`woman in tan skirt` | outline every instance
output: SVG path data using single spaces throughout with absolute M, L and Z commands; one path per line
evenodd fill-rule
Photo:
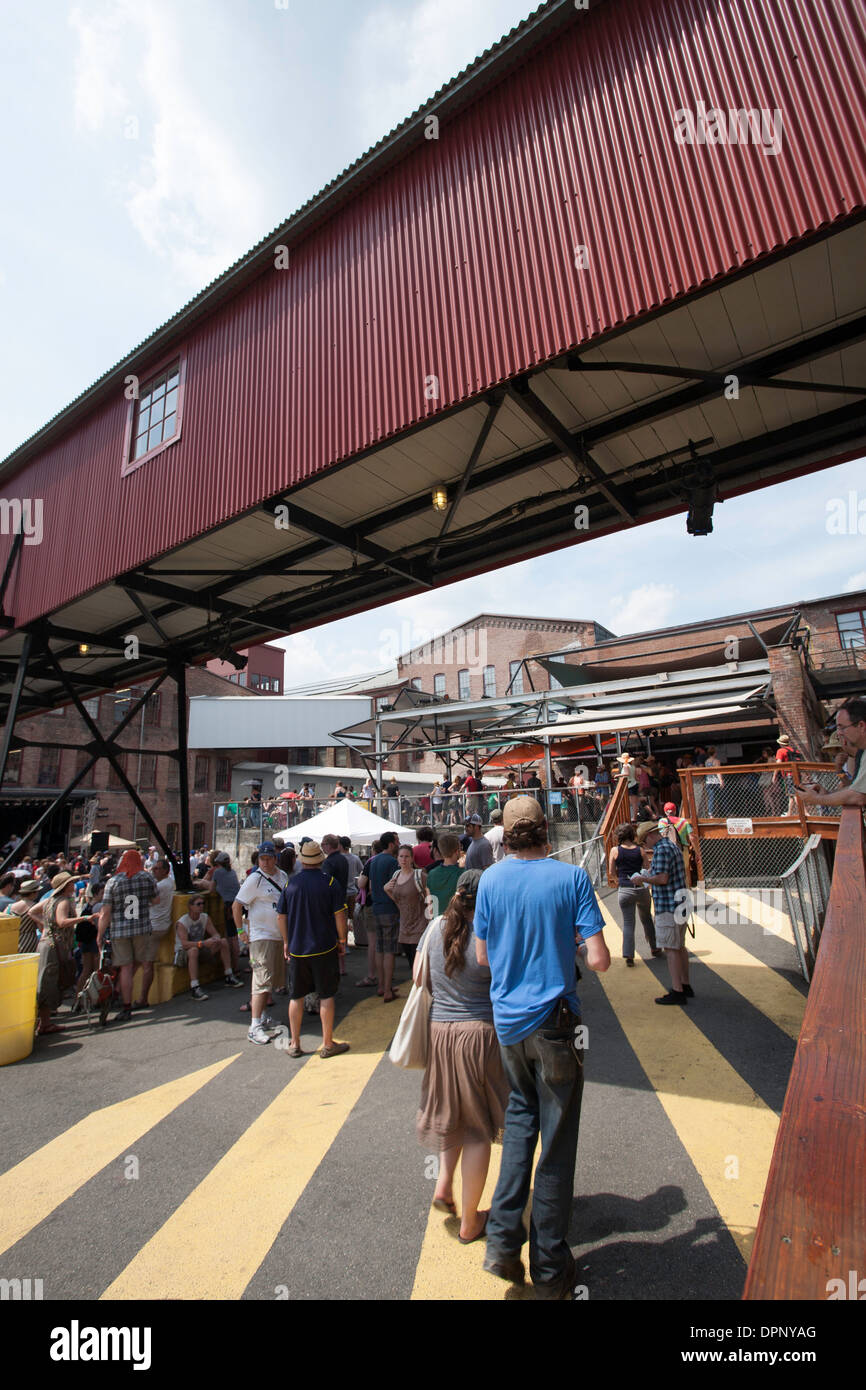
M 440 1165 L 433 1206 L 456 1216 L 452 1179 L 462 1152 L 462 1213 L 459 1240 L 466 1245 L 484 1236 L 488 1213 L 477 1211 L 489 1168 L 492 1141 L 501 1135 L 509 1092 L 493 1023 L 489 969 L 478 965 L 472 923 L 480 870 L 463 871 L 446 912 L 430 922 L 427 958 L 432 999 L 428 1058 L 423 1080 L 416 1130 L 423 1145 L 438 1147 Z M 415 967 L 416 983 L 424 966 L 423 958 Z

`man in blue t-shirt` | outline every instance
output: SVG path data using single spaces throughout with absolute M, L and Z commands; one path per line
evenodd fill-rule
M 572 1297 L 575 1263 L 566 1239 L 574 1194 L 574 1176 L 583 1083 L 583 1049 L 577 1045 L 580 1006 L 576 992 L 576 934 L 583 938 L 588 968 L 601 972 L 609 968 L 610 956 L 603 934 L 603 919 L 587 872 L 549 857 L 547 822 L 535 796 L 518 796 L 507 802 L 503 814 L 505 859 L 486 870 L 479 883 L 473 927 L 479 964 L 490 966 L 494 1022 L 510 1087 L 500 1172 L 487 1224 L 485 1270 L 516 1283 L 524 1280 L 520 1251 L 527 1235 L 521 1218 L 529 1196 L 534 1152 L 540 1130 L 542 1151 L 536 1170 L 530 1236 L 530 1270 L 538 1298 L 565 1299 Z
M 393 987 L 393 974 L 399 934 L 399 910 L 393 900 L 384 892 L 384 885 L 398 872 L 399 866 L 395 856 L 399 843 L 397 832 L 386 832 L 379 840 L 379 852 L 368 861 L 365 874 L 358 878 L 359 887 L 369 887 L 373 917 L 376 931 L 376 968 L 378 980 L 378 993 L 386 1004 L 399 997 Z
M 315 991 L 319 996 L 323 1044 L 318 1054 L 325 1059 L 349 1051 L 349 1044 L 333 1041 L 335 998 L 339 988 L 339 959 L 345 952 L 348 927 L 344 889 L 332 875 L 323 871 L 324 856 L 319 844 L 308 838 L 300 850 L 301 872 L 290 878 L 282 890 L 277 909 L 277 919 L 289 968 L 290 1001 L 289 1010 L 291 1041 L 288 1050 L 291 1057 L 301 1057 L 300 1035 L 306 995 Z

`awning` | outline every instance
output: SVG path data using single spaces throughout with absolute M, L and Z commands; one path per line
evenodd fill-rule
M 517 767 L 544 761 L 544 745 L 540 743 L 526 743 L 517 746 L 508 752 L 498 754 L 485 764 L 485 769 Z M 594 742 L 588 739 L 571 739 L 551 743 L 551 757 L 553 761 L 589 756 L 598 757 L 598 751 Z M 615 739 L 602 739 L 602 749 L 614 750 L 616 746 Z
M 749 719 L 759 718 L 766 712 L 761 708 L 729 704 L 717 705 L 662 707 L 633 711 L 625 717 L 615 718 L 612 713 L 602 717 L 597 716 L 578 723 L 569 719 L 567 723 L 547 725 L 535 731 L 539 735 L 562 736 L 566 735 L 626 732 L 632 730 L 652 728 L 666 728 L 711 723 L 734 714 Z

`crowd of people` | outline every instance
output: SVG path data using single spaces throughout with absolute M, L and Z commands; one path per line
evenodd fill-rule
M 571 1298 L 576 1267 L 567 1241 L 583 1085 L 580 1002 L 576 991 L 582 966 L 602 973 L 611 965 L 602 912 L 587 872 L 552 855 L 549 814 L 555 807 L 538 788 L 512 789 L 503 806 L 478 806 L 485 789 L 464 786 L 462 835 L 448 814 L 419 827 L 413 844 L 401 843 L 399 827 L 380 836 L 363 858 L 339 837 L 261 840 L 242 879 L 227 854 L 201 849 L 191 859 L 192 891 L 175 931 L 175 965 L 188 967 L 192 1000 L 207 1001 L 199 976 L 202 961 L 218 962 L 226 988 L 250 987 L 248 1040 L 265 1046 L 286 1031 L 272 1014 L 278 994 L 288 995 L 288 1055 L 301 1059 L 304 1010 L 319 1014 L 322 1058 L 338 1057 L 350 1048 L 334 1036 L 336 1001 L 349 948 L 367 951 L 367 971 L 354 987 L 375 990 L 386 1007 L 400 998 L 394 965 L 403 956 L 415 983 L 430 990 L 429 1036 L 416 1125 L 420 1142 L 440 1155 L 433 1207 L 456 1218 L 454 1179 L 460 1165 L 462 1194 L 458 1240 L 465 1245 L 486 1238 L 485 1270 L 508 1281 L 523 1282 L 524 1211 L 534 1182 L 528 1261 L 537 1297 Z M 161 937 L 170 929 L 175 888 L 171 865 L 152 846 L 148 851 L 35 861 L 23 854 L 0 881 L 0 910 L 19 918 L 19 950 L 39 950 L 39 1033 L 58 1031 L 55 1015 L 66 986 L 74 1004 L 88 975 L 108 960 L 115 976 L 121 1023 L 146 1006 Z M 686 941 L 688 911 L 683 911 L 695 831 L 668 792 L 674 785 L 657 759 L 625 753 L 617 759 L 634 817 L 619 829 L 606 866 L 622 913 L 624 962 L 633 967 L 638 916 L 651 957 L 666 957 L 671 986 L 655 1003 L 684 1006 L 693 998 Z M 841 706 L 835 725 L 843 787 L 835 794 L 817 786 L 784 787 L 782 797 L 866 806 L 866 702 L 854 699 Z M 726 775 L 711 745 L 683 758 L 683 765 L 711 768 L 706 804 L 721 814 Z M 502 1140 L 500 1172 L 489 1211 L 479 1210 L 494 1141 Z M 770 776 L 786 781 L 788 739 L 780 735 Z M 576 797 L 588 794 L 583 771 L 569 791 Z M 219 903 L 216 922 L 205 911 L 209 894 Z M 132 1000 L 135 971 L 141 966 L 138 1000 Z M 533 1179 L 534 1155 L 539 1134 L 542 1148 Z

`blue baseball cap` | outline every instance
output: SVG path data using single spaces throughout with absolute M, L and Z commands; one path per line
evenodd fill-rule
M 260 844 L 257 848 L 257 852 L 260 854 L 265 853 L 276 857 L 276 847 L 272 841 L 267 841 Z

